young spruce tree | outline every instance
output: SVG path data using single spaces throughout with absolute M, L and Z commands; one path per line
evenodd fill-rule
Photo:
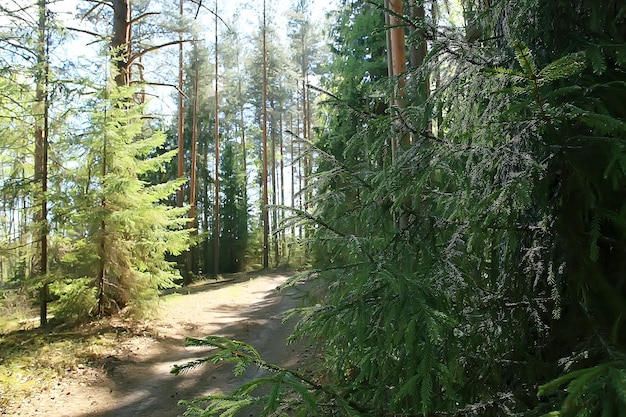
M 81 203 L 76 214 L 77 233 L 83 237 L 76 241 L 73 251 L 65 256 L 64 263 L 76 274 L 74 279 L 66 280 L 55 288 L 60 297 L 58 304 L 58 314 L 74 316 L 114 314 L 127 307 L 136 313 L 148 313 L 160 289 L 173 286 L 179 275 L 173 263 L 166 261 L 166 254 L 178 255 L 188 247 L 189 232 L 186 228 L 186 209 L 170 206 L 164 203 L 181 185 L 182 179 L 154 185 L 148 184 L 147 175 L 165 169 L 175 154 L 176 149 L 153 157 L 154 150 L 163 145 L 166 137 L 164 133 L 153 130 L 143 118 L 144 107 L 133 102 L 134 88 L 121 86 L 110 88 L 94 101 L 90 125 L 87 162 L 81 169 L 85 176 L 83 192 L 78 198 Z

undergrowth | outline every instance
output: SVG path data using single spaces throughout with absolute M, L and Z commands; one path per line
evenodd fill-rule
M 19 290 L 8 290 L 0 292 L 0 335 L 21 329 L 24 329 L 29 323 L 27 319 L 34 316 L 30 304 L 28 294 Z
M 130 338 L 135 332 L 129 327 L 115 327 L 108 320 L 84 326 L 80 326 L 60 332 L 50 333 L 48 328 L 17 331 L 0 336 L 0 414 L 29 397 L 49 389 L 61 380 L 83 369 L 102 370 L 106 368 L 106 363 L 112 352 L 119 348 L 121 342 Z

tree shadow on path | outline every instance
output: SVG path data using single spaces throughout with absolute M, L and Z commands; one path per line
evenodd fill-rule
M 209 334 L 214 334 L 242 341 L 255 347 L 264 359 L 285 367 L 296 368 L 304 363 L 309 350 L 302 342 L 287 346 L 286 340 L 293 330 L 295 319 L 283 324 L 282 312 L 300 305 L 298 288 L 289 288 L 280 292 L 273 289 L 278 285 L 257 285 L 251 281 L 221 287 L 223 292 L 207 291 L 202 298 L 193 299 L 189 295 L 186 302 L 203 302 L 207 295 L 214 294 L 216 299 L 196 311 L 210 310 L 196 320 L 192 317 L 177 323 L 181 328 L 176 329 L 173 335 L 157 335 L 153 343 L 157 348 L 154 354 L 148 357 L 142 357 L 137 361 L 121 361 L 111 363 L 107 370 L 112 382 L 110 402 L 105 411 L 87 412 L 83 416 L 110 417 L 133 417 L 137 416 L 172 417 L 182 415 L 185 409 L 177 404 L 180 399 L 188 400 L 210 394 L 229 393 L 244 382 L 261 375 L 265 371 L 254 368 L 249 368 L 242 378 L 232 375 L 232 367 L 225 364 L 207 364 L 178 376 L 169 373 L 174 364 L 181 365 L 189 361 L 209 355 L 212 349 L 185 347 L 183 335 L 201 338 Z M 268 278 L 258 276 L 254 281 Z M 228 291 L 237 292 L 228 297 Z M 282 283 L 285 279 L 279 278 L 278 283 Z

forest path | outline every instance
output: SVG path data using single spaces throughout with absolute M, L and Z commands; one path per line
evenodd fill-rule
M 184 347 L 185 337 L 202 337 L 213 334 L 240 340 L 253 345 L 265 360 L 286 366 L 299 368 L 304 362 L 309 350 L 305 346 L 294 344 L 287 346 L 286 339 L 291 333 L 294 323 L 283 324 L 281 312 L 299 305 L 296 287 L 277 292 L 276 287 L 288 280 L 289 275 L 269 274 L 252 277 L 238 278 L 233 281 L 212 283 L 181 289 L 188 295 L 170 296 L 161 305 L 160 318 L 147 322 L 143 333 L 125 339 L 112 355 L 108 356 L 102 367 L 88 378 L 63 378 L 54 389 L 32 397 L 16 411 L 16 416 L 29 416 L 80 417 L 84 416 L 113 417 L 172 417 L 181 415 L 186 410 L 177 404 L 179 400 L 215 393 L 228 393 L 241 384 L 243 379 L 232 375 L 232 367 L 227 365 L 205 365 L 178 376 L 170 374 L 171 366 L 206 356 L 210 349 L 204 348 Z M 249 369 L 244 379 L 260 375 L 259 369 Z

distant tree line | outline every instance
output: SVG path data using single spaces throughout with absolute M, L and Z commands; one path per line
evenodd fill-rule
M 238 28 L 241 15 L 219 16 L 218 3 L 180 1 L 173 8 L 169 1 L 85 0 L 70 14 L 63 11 L 63 3 L 38 0 L 28 4 L 3 4 L 0 80 L 4 93 L 0 99 L 0 146 L 3 151 L 0 178 L 0 299 L 22 293 L 27 309 L 36 301 L 42 325 L 48 321 L 48 310 L 59 320 L 81 320 L 128 311 L 140 315 L 153 309 L 155 298 L 161 289 L 228 272 L 275 267 L 297 267 L 306 263 L 305 242 L 307 231 L 298 226 L 283 227 L 288 207 L 305 208 L 305 175 L 310 172 L 308 132 L 315 123 L 314 94 L 307 94 L 306 77 L 314 72 L 321 53 L 319 29 L 308 20 L 307 1 L 292 5 L 284 46 L 276 34 L 279 29 L 260 16 L 275 13 L 271 4 L 258 12 L 258 28 Z M 7 303 L 2 310 L 9 321 L 13 313 Z M 264 183 L 269 193 L 267 202 L 260 197 Z M 263 170 L 263 131 L 267 154 Z M 263 57 L 261 43 L 267 43 Z

